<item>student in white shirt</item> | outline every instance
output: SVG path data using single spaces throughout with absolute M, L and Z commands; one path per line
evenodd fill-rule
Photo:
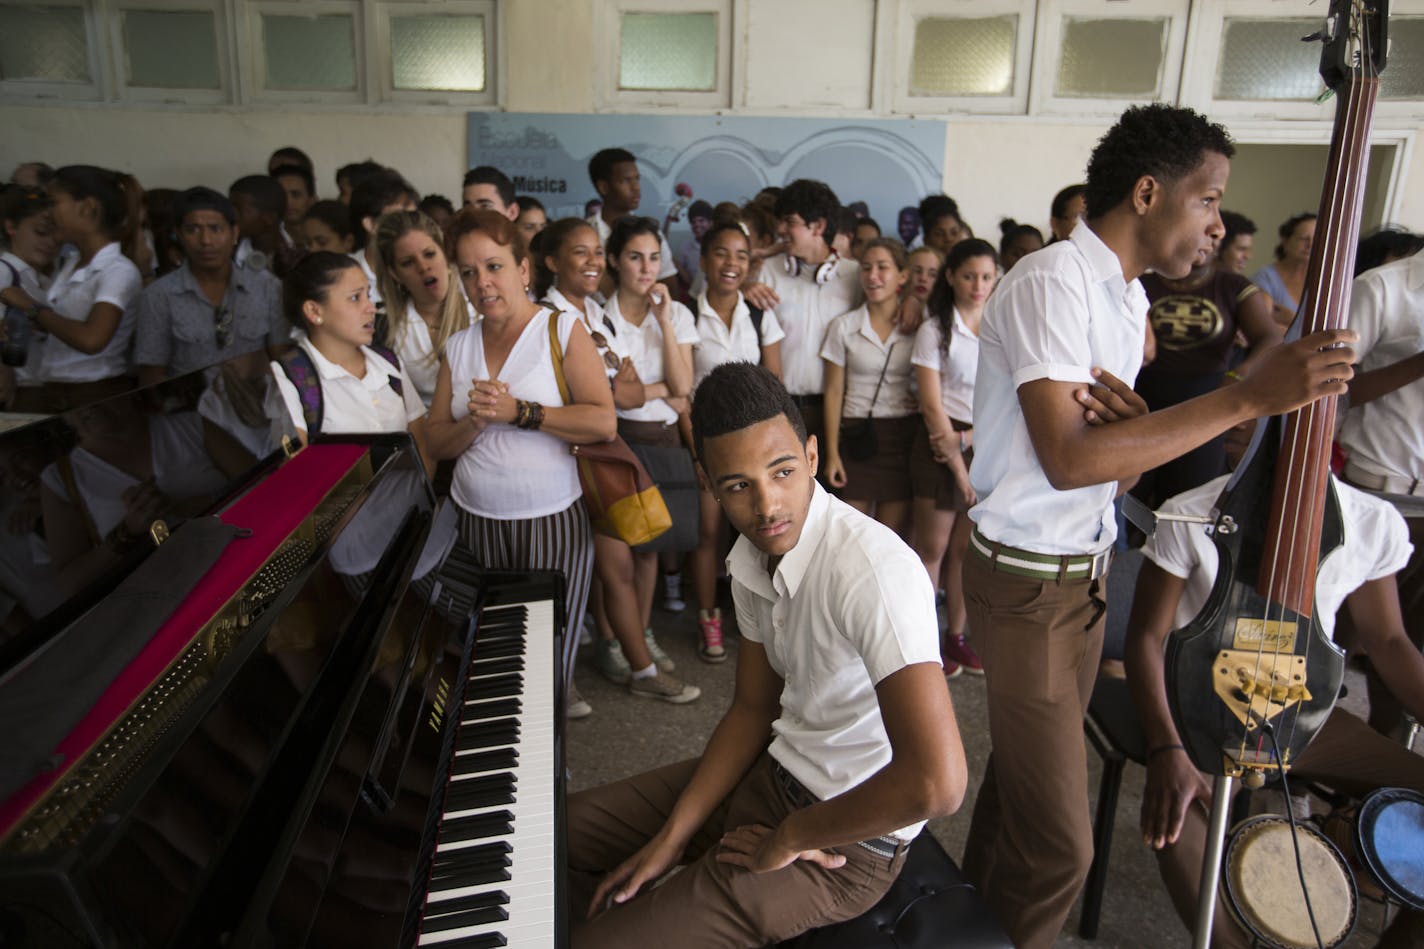
M 1168 707 L 1163 654 L 1169 632 L 1187 626 L 1205 603 L 1219 570 L 1217 546 L 1200 525 L 1163 520 L 1143 548 L 1145 560 L 1138 576 L 1125 656 L 1129 684 L 1148 743 L 1147 775 L 1140 824 L 1146 844 L 1155 849 L 1162 878 L 1185 925 L 1192 926 L 1195 916 L 1211 789 L 1209 777 L 1197 771 L 1187 754 Z M 1424 718 L 1424 658 L 1406 636 L 1396 578 L 1411 556 L 1411 546 L 1403 519 L 1389 503 L 1336 481 L 1344 534 L 1344 544 L 1321 562 L 1316 582 L 1315 613 L 1328 637 L 1348 614 L 1359 633 L 1353 645 L 1370 656 L 1393 701 Z M 1383 786 L 1424 791 L 1424 760 L 1337 706 L 1289 770 L 1292 784 L 1316 783 L 1359 798 Z M 1208 515 L 1230 476 L 1224 475 L 1164 502 L 1163 513 Z M 1419 945 L 1424 933 L 1424 913 L 1402 911 L 1381 940 L 1380 946 Z M 1219 908 L 1215 915 L 1212 946 L 1246 949 L 1252 941 L 1228 913 Z M 1249 440 L 1250 424 L 1227 437 L 1242 450 Z
M 859 275 L 867 303 L 834 319 L 827 331 L 821 354 L 824 363 L 826 436 L 826 479 L 847 503 L 900 533 L 904 528 L 911 500 L 909 456 L 917 421 L 917 401 L 911 389 L 913 336 L 898 326 L 900 294 L 909 277 L 906 254 L 897 240 L 877 238 L 868 244 L 860 261 Z
M 0 225 L 3 229 L 5 251 L 0 254 L 0 314 L 6 314 L 10 306 L 15 305 L 15 319 L 26 319 L 20 311 L 21 293 L 33 300 L 43 299 L 50 282 L 52 268 L 60 248 L 50 212 L 52 201 L 42 189 L 11 185 L 0 192 Z M 15 412 L 42 412 L 43 408 L 41 371 L 45 339 L 44 334 L 30 329 L 21 365 L 9 364 L 14 356 L 7 354 L 6 363 L 0 370 L 0 406 Z
M 587 716 L 592 710 L 571 691 L 573 667 L 592 573 L 593 542 L 571 445 L 606 441 L 617 432 L 612 397 L 597 352 L 582 321 L 529 300 L 530 264 L 514 223 L 496 212 L 470 208 L 456 214 L 447 235 L 465 292 L 476 307 L 481 319 L 446 342 L 430 416 L 430 443 L 435 459 L 457 459 L 450 493 L 458 508 L 460 537 L 478 563 L 493 569 L 559 569 L 566 576 L 564 678 L 569 717 Z M 565 404 L 556 378 L 550 335 L 551 319 L 563 354 L 563 372 L 573 402 Z
M 917 330 L 913 355 L 922 421 L 917 431 L 909 462 L 913 497 L 913 543 L 934 583 L 943 579 L 947 624 L 941 641 L 947 677 L 963 671 L 982 675 L 982 664 L 967 640 L 962 570 L 972 523 L 964 515 L 977 500 L 968 476 L 973 454 L 973 398 L 979 350 L 979 330 L 984 306 L 998 279 L 997 257 L 991 244 L 973 237 L 954 245 L 928 302 L 928 317 Z
M 692 380 L 691 347 L 697 337 L 690 314 L 657 278 L 661 263 L 658 223 L 647 217 L 625 216 L 614 223 L 606 253 L 616 290 L 609 298 L 605 312 L 607 332 L 616 339 L 642 381 L 644 401 L 637 407 L 618 407 L 619 433 L 656 480 L 665 468 L 681 460 L 681 481 L 688 486 L 696 484 L 690 457 L 679 441 L 678 412 L 686 409 Z M 602 609 L 595 612 L 601 639 L 596 665 L 607 678 L 627 683 L 633 694 L 679 703 L 694 700 L 701 691 L 667 674 L 673 668 L 669 659 L 655 664 L 656 645 L 651 626 L 652 601 L 657 578 L 659 539 L 634 550 L 618 538 L 595 535 L 595 566 L 602 595 Z M 663 485 L 665 500 L 674 519 L 695 519 L 696 513 L 679 504 L 676 484 Z
M 635 155 L 623 148 L 606 148 L 591 156 L 588 167 L 590 180 L 602 200 L 599 212 L 586 219 L 595 228 L 600 241 L 606 245 L 613 225 L 620 217 L 636 213 L 641 203 L 641 178 Z M 675 297 L 683 295 L 683 287 L 679 279 L 674 255 L 664 236 L 660 232 L 661 256 L 659 279 L 671 286 Z M 606 296 L 611 291 L 611 284 L 603 287 Z
M 520 214 L 520 207 L 516 200 L 513 182 L 501 171 L 493 166 L 483 165 L 470 169 L 465 175 L 462 182 L 462 206 L 494 211 L 516 221 Z
M 283 404 L 303 441 L 316 434 L 410 432 L 425 458 L 424 406 L 407 371 L 386 351 L 385 356 L 374 348 L 375 312 L 363 272 L 348 256 L 322 251 L 307 254 L 284 278 L 283 307 L 290 322 L 303 332 L 295 351 L 270 364 Z
M 782 349 L 782 378 L 801 411 L 810 432 L 824 439 L 823 404 L 824 371 L 820 356 L 827 328 L 834 318 L 859 306 L 864 300 L 856 261 L 839 258 L 831 249 L 839 203 L 833 191 L 822 182 L 802 178 L 786 186 L 776 198 L 775 213 L 786 251 L 767 260 L 760 273 L 761 283 L 744 289 L 749 302 L 764 309 L 775 308 L 785 337 Z
M 1001 282 L 984 310 L 973 408 L 976 452 L 970 479 L 979 501 L 969 514 L 976 523 L 964 572 L 970 631 L 985 669 L 993 746 L 966 848 L 964 870 L 1021 949 L 1051 947 L 1081 887 L 1093 857 L 1082 721 L 1101 655 L 1106 569 L 1116 531 L 1112 502 L 1124 483 L 1249 418 L 1276 414 L 1347 389 L 1354 334 L 1344 330 L 1319 333 L 1269 352 L 1243 381 L 1152 414 L 1129 388 L 1141 363 L 1148 301 L 1136 277 L 1150 268 L 1171 278 L 1183 276 L 1223 233 L 1218 210 L 1234 149 L 1226 132 L 1190 110 L 1157 104 L 1129 109 L 1098 143 L 1088 164 L 1088 217 L 1069 238 L 1023 258 Z
M 391 169 L 380 169 L 362 176 L 352 189 L 349 203 L 350 227 L 357 248 L 350 256 L 359 264 L 371 288 L 371 299 L 377 310 L 378 322 L 383 326 L 387 318 L 385 302 L 380 293 L 378 272 L 381 267 L 380 256 L 374 238 L 377 223 L 382 215 L 396 211 L 416 211 L 419 196 L 412 186 L 397 172 Z
M 1356 377 L 1350 383 L 1349 408 L 1337 439 L 1348 455 L 1343 480 L 1368 491 L 1424 497 L 1424 352 L 1424 250 L 1409 257 L 1369 270 L 1354 281 L 1348 325 L 1361 336 L 1356 350 L 1363 354 Z M 1416 646 L 1424 645 L 1424 515 L 1406 518 L 1415 552 L 1398 577 L 1407 633 Z M 1372 662 L 1367 670 L 1371 701 L 1370 725 L 1388 732 L 1400 724 L 1400 707 L 1378 680 L 1378 666 Z
M 692 946 L 754 947 L 778 943 L 809 929 L 856 917 L 878 902 L 900 871 L 906 848 L 929 818 L 954 812 L 966 786 L 963 751 L 933 637 L 934 595 L 913 553 L 894 533 L 827 494 L 814 480 L 818 454 L 783 386 L 762 367 L 736 362 L 715 369 L 695 393 L 692 427 L 703 471 L 741 536 L 728 560 L 741 635 L 735 696 L 700 757 L 575 795 L 568 802 L 571 943 L 579 949 L 667 944 L 680 934 Z
M 412 377 L 421 400 L 428 406 L 433 397 L 441 352 L 450 336 L 468 327 L 472 321 L 471 308 L 459 286 L 458 277 L 443 248 L 443 232 L 433 219 L 417 211 L 395 211 L 380 217 L 373 239 L 382 265 L 379 283 L 380 294 L 387 302 L 388 325 L 384 342 L 399 356 L 402 368 Z
M 701 267 L 708 280 L 705 291 L 696 299 L 698 341 L 693 348 L 694 388 L 717 367 L 729 362 L 758 362 L 780 378 L 782 333 L 774 310 L 758 310 L 756 319 L 740 291 L 750 272 L 752 247 L 746 228 L 737 221 L 724 220 L 716 223 L 703 237 Z M 721 613 L 717 603 L 718 555 L 726 518 L 707 484 L 699 484 L 700 544 L 688 557 L 698 609 L 699 656 L 708 663 L 725 661 Z M 684 435 L 691 442 L 690 421 Z
M 33 327 L 49 335 L 43 353 L 44 397 L 45 411 L 58 412 L 123 392 L 133 386 L 128 357 L 135 321 L 134 308 L 143 282 L 138 269 L 121 251 L 121 241 L 138 227 L 136 184 L 129 176 L 91 166 L 69 166 L 59 169 L 48 187 L 57 239 L 74 246 L 78 252 L 62 258 L 43 301 L 24 293 L 10 293 L 10 304 L 28 313 Z

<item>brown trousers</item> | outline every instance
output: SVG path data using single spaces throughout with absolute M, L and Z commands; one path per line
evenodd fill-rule
M 1291 782 L 1314 782 L 1359 798 L 1381 787 L 1403 787 L 1424 793 L 1424 759 L 1375 731 L 1357 717 L 1336 708 L 1289 772 Z M 1207 829 L 1208 808 L 1200 802 L 1193 802 L 1176 843 L 1157 853 L 1159 870 L 1176 909 L 1188 929 L 1193 928 Z M 1377 945 L 1384 947 L 1418 947 L 1424 944 L 1424 914 L 1402 912 Z M 1252 941 L 1220 903 L 1214 916 L 1212 945 L 1218 949 L 1247 949 Z
M 981 557 L 971 553 L 963 567 L 969 629 L 984 666 L 992 748 L 974 811 L 962 867 L 1019 949 L 1049 949 L 1060 932 L 1087 875 L 1093 853 L 1083 719 L 1095 682 L 1103 641 L 1106 580 L 1039 581 L 999 571 Z
M 857 917 L 873 907 L 893 883 L 904 861 L 904 852 L 892 859 L 881 857 L 856 844 L 833 849 L 847 858 L 846 865 L 832 871 L 801 860 L 774 872 L 758 874 L 715 860 L 718 841 L 724 832 L 752 823 L 774 828 L 795 808 L 773 776 L 771 755 L 763 753 L 733 792 L 694 835 L 684 856 L 685 864 L 655 887 L 647 884 L 634 899 L 608 909 L 591 920 L 585 919 L 592 895 L 601 879 L 648 842 L 662 827 L 697 765 L 696 758 L 570 796 L 567 810 L 571 941 L 574 949 L 605 949 L 675 945 L 680 949 L 762 946 L 784 940 L 808 930 Z

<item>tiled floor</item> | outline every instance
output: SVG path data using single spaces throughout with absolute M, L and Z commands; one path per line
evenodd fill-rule
M 703 688 L 702 698 L 686 706 L 673 706 L 630 696 L 625 689 L 603 680 L 584 655 L 575 674 L 578 687 L 594 709 L 592 717 L 569 724 L 568 763 L 572 771 L 572 790 L 591 787 L 673 761 L 696 756 L 731 699 L 736 640 L 729 636 L 730 659 L 721 665 L 706 665 L 696 656 L 694 611 L 673 614 L 654 608 L 654 624 L 659 641 L 678 663 L 677 674 Z M 1165 895 L 1151 853 L 1141 842 L 1137 827 L 1145 769 L 1130 763 L 1126 770 L 1117 810 L 1108 881 L 1098 937 L 1094 942 L 1077 937 L 1079 909 L 1075 909 L 1057 946 L 1108 949 L 1189 946 L 1190 938 Z M 953 816 L 931 822 L 930 829 L 957 861 L 962 853 L 982 768 L 989 749 L 983 678 L 961 675 L 949 683 L 969 764 L 970 785 L 963 809 Z M 1130 587 L 1130 560 L 1115 565 L 1111 610 L 1123 610 Z M 1101 763 L 1090 748 L 1087 752 L 1094 803 Z M 1362 910 L 1362 928 L 1377 925 L 1378 909 L 1369 905 Z M 1362 948 L 1375 940 L 1359 930 L 1347 945 Z

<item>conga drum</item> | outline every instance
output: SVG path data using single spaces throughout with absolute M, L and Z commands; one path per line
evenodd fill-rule
M 1222 880 L 1226 905 L 1237 922 L 1261 944 L 1279 949 L 1317 949 L 1317 939 L 1310 920 L 1313 913 L 1323 949 L 1332 949 L 1347 940 L 1355 925 L 1358 897 L 1353 874 L 1337 847 L 1313 825 L 1297 822 L 1294 833 L 1288 819 L 1268 814 L 1245 820 L 1233 829 L 1226 844 Z M 1300 866 L 1309 896 L 1309 912 L 1297 868 L 1295 843 L 1299 844 Z
M 1355 841 L 1359 860 L 1374 881 L 1395 901 L 1415 911 L 1424 911 L 1424 795 L 1412 790 L 1397 788 L 1385 788 L 1373 792 L 1364 799 L 1360 807 L 1355 830 Z

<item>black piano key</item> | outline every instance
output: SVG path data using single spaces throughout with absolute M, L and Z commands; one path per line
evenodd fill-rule
M 517 655 L 521 656 L 525 654 L 524 644 L 521 640 L 513 638 L 507 638 L 494 641 L 481 641 L 475 659 L 482 659 Z
M 423 913 L 428 916 L 486 907 L 490 907 L 508 904 L 510 899 L 507 893 L 501 890 L 491 891 L 435 901 L 427 901 Z
M 433 865 L 433 879 L 438 879 L 459 876 L 461 872 L 467 870 L 476 872 L 491 869 L 506 868 L 512 865 L 508 844 L 503 844 L 503 851 L 495 844 L 487 844 L 455 850 L 437 851 Z
M 448 818 L 441 824 L 440 843 L 471 840 L 495 836 L 512 836 L 514 816 L 508 809 L 484 814 L 452 818 Z
M 514 804 L 515 799 L 514 792 L 514 783 L 512 776 L 507 782 L 496 785 L 476 785 L 469 788 L 460 788 L 457 794 L 454 787 L 447 794 L 445 808 L 449 812 Z
M 515 673 L 508 673 L 489 677 L 470 680 L 468 687 L 476 698 L 503 697 L 518 695 L 523 693 L 523 676 Z
M 430 879 L 432 889 L 499 884 L 511 880 L 511 875 L 507 867 L 491 867 L 475 870 L 465 870 L 457 874 L 432 872 Z
M 523 709 L 523 702 L 516 698 L 508 698 L 466 702 L 460 710 L 461 721 L 467 721 L 520 715 Z
M 519 727 L 515 719 L 496 719 L 460 727 L 456 745 L 457 751 L 471 751 L 495 746 L 517 744 L 520 731 Z
M 458 938 L 453 940 L 439 943 L 438 947 L 449 947 L 449 949 L 497 949 L 507 946 L 507 939 L 499 933 L 490 933 Z
M 437 932 L 469 926 L 473 926 L 504 921 L 508 919 L 508 912 L 501 907 L 488 907 L 449 913 L 445 915 L 425 918 L 422 924 L 422 932 Z
M 514 770 L 518 766 L 519 751 L 514 748 L 503 748 L 498 750 L 478 752 L 460 756 L 454 760 L 451 773 L 456 776 L 461 775 Z
M 522 656 L 497 656 L 484 659 L 476 660 L 471 663 L 469 674 L 472 677 L 511 672 L 523 672 L 525 664 Z

